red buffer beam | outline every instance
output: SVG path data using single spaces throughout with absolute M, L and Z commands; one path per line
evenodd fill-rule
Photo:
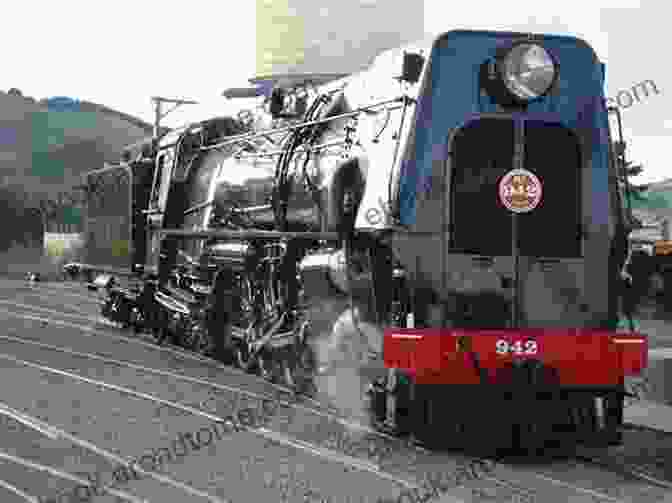
M 419 383 L 464 384 L 477 384 L 481 381 L 475 364 L 485 371 L 490 384 L 507 384 L 507 371 L 513 361 L 519 359 L 535 359 L 556 371 L 560 386 L 616 386 L 625 376 L 639 375 L 647 367 L 648 341 L 645 335 L 634 333 L 618 333 L 613 331 L 585 329 L 527 329 L 475 330 L 433 328 L 429 329 L 389 329 L 385 331 L 383 352 L 386 367 L 406 371 Z

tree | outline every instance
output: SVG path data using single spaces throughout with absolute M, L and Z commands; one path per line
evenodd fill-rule
M 634 216 L 632 209 L 633 201 L 647 201 L 645 193 L 649 188 L 649 184 L 633 184 L 630 179 L 641 174 L 644 170 L 643 164 L 635 164 L 631 161 L 627 161 L 625 157 L 626 146 L 625 142 L 613 142 L 613 151 L 615 155 L 617 178 L 618 184 L 622 191 L 625 197 L 624 203 L 626 210 L 626 218 L 631 229 L 642 228 L 642 222 Z
M 613 142 L 613 149 L 616 156 L 617 174 L 619 184 L 623 189 L 627 197 L 633 197 L 640 200 L 644 198 L 643 193 L 649 188 L 649 184 L 644 184 L 636 185 L 631 183 L 630 179 L 640 175 L 644 170 L 643 164 L 633 164 L 633 162 L 625 160 L 625 154 L 626 144 L 623 142 Z
M 633 165 L 631 161 L 626 161 L 626 165 L 624 167 L 625 175 L 629 177 L 632 177 L 637 176 L 641 174 L 643 170 L 643 166 L 641 164 L 639 165 Z
M 643 172 L 644 168 L 641 164 L 633 165 L 632 161 L 625 161 L 623 169 L 625 179 L 624 182 L 629 182 L 629 179 L 639 175 Z M 638 185 L 630 183 L 625 184 L 628 190 L 628 195 L 637 199 L 641 200 L 645 199 L 643 193 L 648 190 L 650 184 L 642 184 Z
M 45 231 L 49 231 L 49 225 L 56 217 L 57 207 L 56 202 L 52 199 L 47 197 L 43 197 L 39 202 L 39 209 L 43 219 L 43 224 Z
M 35 244 L 40 238 L 42 229 L 36 223 L 34 210 L 31 206 L 27 192 L 20 186 L 13 186 L 9 185 L 0 187 L 0 214 L 5 215 L 11 222 L 0 237 L 0 249 L 5 250 L 9 249 L 13 243 L 21 243 L 25 245 Z

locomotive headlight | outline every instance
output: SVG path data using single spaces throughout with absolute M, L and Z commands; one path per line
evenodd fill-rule
M 547 50 L 538 45 L 530 43 L 521 43 L 511 47 L 499 62 L 499 72 L 503 83 L 509 92 L 518 100 L 527 102 L 542 96 L 552 87 L 557 75 L 557 69 L 555 63 Z

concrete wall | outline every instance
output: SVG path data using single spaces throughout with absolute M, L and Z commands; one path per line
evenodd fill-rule
M 69 253 L 74 253 L 77 249 L 83 245 L 83 234 L 79 233 L 72 233 L 68 234 L 64 233 L 45 233 L 44 244 L 44 250 L 46 255 L 54 258 L 63 256 Z

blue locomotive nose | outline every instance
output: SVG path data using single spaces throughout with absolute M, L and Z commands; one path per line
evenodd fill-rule
M 445 315 L 456 326 L 482 328 L 495 327 L 612 327 L 616 320 L 611 296 L 590 285 L 608 285 L 612 267 L 602 258 L 610 256 L 613 238 L 609 229 L 619 218 L 611 198 L 609 131 L 603 89 L 604 72 L 591 47 L 574 37 L 546 36 L 523 37 L 519 34 L 457 30 L 445 34 L 434 43 L 427 65 L 425 83 L 418 95 L 411 137 L 400 165 L 400 176 L 393 212 L 406 229 L 419 255 L 403 264 L 415 274 L 423 274 L 423 280 L 449 312 Z M 511 305 L 510 313 L 469 300 L 481 296 L 494 296 Z

